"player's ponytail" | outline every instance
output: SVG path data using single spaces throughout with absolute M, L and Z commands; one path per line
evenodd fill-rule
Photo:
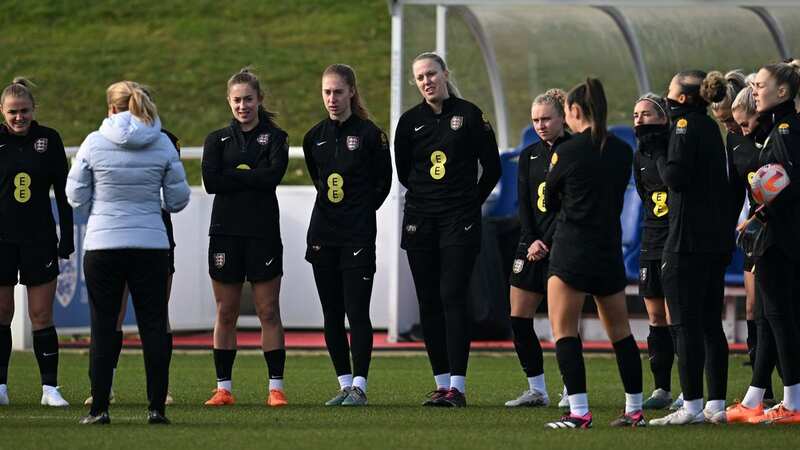
M 714 111 L 718 111 L 727 109 L 731 107 L 734 100 L 742 89 L 744 89 L 747 85 L 744 73 L 739 70 L 734 70 L 724 74 L 725 88 L 725 95 L 721 100 L 711 103 L 711 109 Z M 713 72 L 708 75 L 709 77 L 715 72 Z
M 36 86 L 31 81 L 23 77 L 15 77 L 11 83 L 5 88 L 0 95 L 0 105 L 4 104 L 5 99 L 9 96 L 23 98 L 27 97 L 35 108 L 35 101 L 31 91 L 31 88 Z
M 111 84 L 106 90 L 107 100 L 107 104 L 115 107 L 117 111 L 128 111 L 135 117 L 148 125 L 153 124 L 158 115 L 155 103 L 152 101 L 144 88 L 136 82 L 126 80 Z
M 567 95 L 565 105 L 568 109 L 571 105 L 577 105 L 581 110 L 587 121 L 591 123 L 591 131 L 592 141 L 595 147 L 601 150 L 604 148 L 607 138 L 607 101 L 602 83 L 597 78 L 587 78 L 585 82 L 574 87 Z

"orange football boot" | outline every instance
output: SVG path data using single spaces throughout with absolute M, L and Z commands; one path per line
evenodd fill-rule
M 235 399 L 231 392 L 225 389 L 218 388 L 213 391 L 213 396 L 203 404 L 209 406 L 219 406 L 232 405 L 235 403 Z
M 764 414 L 759 416 L 753 417 L 749 419 L 750 423 L 771 425 L 772 424 L 800 424 L 800 411 L 797 410 L 793 411 L 785 408 L 782 403 L 777 406 L 764 412 Z
M 285 394 L 282 390 L 274 389 L 269 389 L 269 395 L 266 401 L 266 406 L 277 407 L 282 407 L 288 405 L 288 403 Z
M 764 415 L 764 409 L 761 403 L 756 408 L 749 408 L 740 403 L 736 403 L 726 409 L 727 423 L 747 423 L 750 418 Z

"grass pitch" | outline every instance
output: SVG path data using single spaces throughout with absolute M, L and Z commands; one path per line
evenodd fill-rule
M 234 370 L 234 392 L 238 403 L 232 407 L 210 408 L 202 406 L 215 384 L 211 353 L 176 354 L 172 360 L 171 389 L 177 403 L 166 411 L 174 423 L 168 427 L 145 426 L 146 404 L 142 356 L 135 353 L 123 354 L 115 383 L 117 403 L 111 407 L 112 425 L 107 427 L 83 427 L 76 422 L 87 410 L 81 405 L 89 390 L 87 377 L 88 357 L 86 353 L 62 353 L 60 381 L 63 395 L 73 405 L 65 410 L 39 406 L 40 388 L 35 360 L 30 353 L 13 353 L 9 377 L 11 405 L 0 409 L 0 448 L 186 448 L 355 449 L 359 448 L 450 449 L 525 448 L 563 449 L 592 448 L 604 449 L 689 448 L 763 448 L 792 445 L 800 434 L 799 427 L 697 426 L 661 429 L 613 429 L 608 426 L 623 406 L 622 390 L 613 356 L 588 356 L 587 365 L 590 401 L 594 415 L 593 430 L 544 431 L 542 423 L 560 416 L 556 406 L 540 409 L 506 409 L 502 403 L 518 394 L 526 385 L 514 353 L 472 354 L 468 383 L 468 408 L 461 410 L 421 408 L 420 403 L 432 384 L 428 362 L 423 353 L 409 355 L 375 354 L 368 388 L 370 404 L 367 408 L 328 408 L 321 405 L 339 388 L 327 355 L 289 353 L 286 386 L 290 407 L 279 409 L 264 407 L 266 376 L 265 362 L 259 353 L 241 353 L 237 358 Z M 730 401 L 745 390 L 751 370 L 742 366 L 743 358 L 739 356 L 730 358 Z M 554 358 L 547 354 L 545 362 L 550 397 L 556 402 L 561 387 Z M 652 381 L 645 359 L 645 391 L 652 390 Z

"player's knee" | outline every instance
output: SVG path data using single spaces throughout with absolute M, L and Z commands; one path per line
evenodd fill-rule
M 33 309 L 29 309 L 29 315 L 33 329 L 38 329 L 45 328 L 51 326 L 53 317 L 52 310 L 48 308 L 41 308 L 35 309 L 31 308 Z

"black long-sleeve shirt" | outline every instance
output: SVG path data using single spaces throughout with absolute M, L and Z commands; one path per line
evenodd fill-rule
M 405 112 L 399 120 L 395 134 L 395 161 L 399 182 L 408 189 L 405 200 L 405 212 L 426 217 L 450 217 L 480 208 L 500 178 L 501 172 L 499 155 L 493 130 L 479 108 L 466 100 L 450 97 L 443 102 L 441 114 L 436 114 L 425 101 Z M 478 161 L 483 169 L 482 174 L 478 178 Z
M 391 158 L 387 137 L 372 121 L 351 115 L 343 124 L 328 118 L 315 125 L 304 137 L 303 148 L 306 164 L 317 193 L 306 240 L 309 245 L 357 246 L 374 246 L 377 232 L 375 211 L 381 206 L 390 191 L 392 176 Z
M 668 196 L 669 219 L 670 227 L 664 251 L 674 253 L 700 253 L 729 254 L 733 251 L 732 230 L 729 223 L 730 210 L 728 171 L 725 146 L 717 123 L 707 115 L 705 107 L 691 106 L 670 106 L 670 113 L 672 120 L 669 146 L 666 155 L 659 155 L 657 162 L 660 175 L 669 189 Z
M 606 276 L 624 280 L 625 275 L 622 254 L 622 235 L 620 217 L 624 203 L 624 197 L 631 175 L 633 152 L 629 146 L 617 137 L 609 135 L 602 150 L 592 143 L 591 128 L 579 133 L 573 134 L 572 138 L 557 148 L 551 160 L 551 168 L 546 178 L 545 205 L 548 210 L 557 211 L 557 224 L 552 240 L 550 259 L 551 266 L 577 274 L 596 276 Z
M 761 113 L 760 127 L 764 130 L 770 130 L 767 139 L 762 142 L 763 147 L 758 162 L 761 166 L 773 163 L 780 163 L 787 172 L 790 183 L 765 209 L 767 221 L 767 235 L 765 244 L 756 247 L 756 256 L 762 256 L 766 250 L 775 245 L 789 258 L 794 261 L 800 260 L 800 214 L 800 159 L 800 119 L 794 109 L 794 103 L 790 100 Z
M 640 260 L 646 261 L 661 260 L 664 246 L 669 230 L 668 189 L 658 172 L 656 156 L 666 153 L 669 141 L 669 125 L 637 125 L 636 130 L 638 142 L 638 151 L 634 153 L 633 174 L 637 191 L 642 201 L 644 213 L 643 228 L 641 243 Z
M 33 121 L 27 134 L 23 136 L 11 134 L 5 125 L 0 125 L 0 242 L 13 243 L 54 243 L 58 241 L 49 193 L 52 186 L 58 211 L 61 237 L 59 244 L 59 256 L 66 257 L 74 248 L 72 207 L 68 204 L 65 192 L 68 164 L 63 144 L 58 132 Z
M 553 147 L 542 141 L 532 144 L 522 150 L 519 157 L 518 168 L 518 212 L 521 225 L 520 241 L 528 245 L 537 240 L 543 240 L 546 236 L 552 236 L 556 213 L 546 208 L 544 194 L 546 187 L 546 176 L 549 171 L 551 158 L 555 148 L 570 138 L 568 133 L 554 141 Z
M 288 135 L 274 125 L 264 113 L 260 113 L 259 124 L 252 130 L 243 133 L 238 122 L 234 119 L 229 126 L 213 132 L 207 137 L 204 146 L 202 165 L 202 176 L 205 189 L 210 194 L 216 194 L 214 198 L 209 235 L 222 235 L 265 238 L 279 237 L 279 212 L 276 189 L 284 175 L 288 164 Z
M 174 228 L 171 219 L 171 215 L 167 210 L 162 209 L 162 219 L 164 223 L 169 243 L 171 249 L 174 249 L 176 245 L 174 238 Z M 178 137 L 169 131 L 162 128 L 162 132 L 168 137 L 173 144 L 180 157 L 180 142 Z

